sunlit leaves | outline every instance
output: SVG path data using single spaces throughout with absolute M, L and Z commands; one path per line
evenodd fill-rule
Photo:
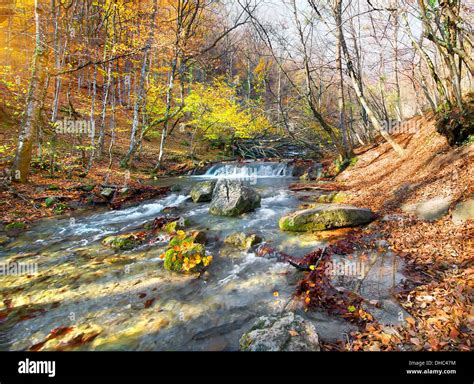
M 194 84 L 192 91 L 185 99 L 185 107 L 184 111 L 190 113 L 193 118 L 187 123 L 194 127 L 202 133 L 205 138 L 213 140 L 218 139 L 227 139 L 231 137 L 244 138 L 251 137 L 254 133 L 262 131 L 269 128 L 269 123 L 267 119 L 263 117 L 254 118 L 249 110 L 243 107 L 236 93 L 235 89 L 230 86 L 222 79 L 217 79 L 210 85 L 199 83 Z

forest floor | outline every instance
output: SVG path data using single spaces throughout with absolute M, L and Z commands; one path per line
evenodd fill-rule
M 76 189 L 81 186 L 97 186 L 91 192 L 98 194 L 101 185 L 126 186 L 138 189 L 160 177 L 185 174 L 200 162 L 218 161 L 226 158 L 224 152 L 216 148 L 198 146 L 199 157 L 193 161 L 190 155 L 190 132 L 181 132 L 177 129 L 168 137 L 165 160 L 161 169 L 154 173 L 152 171 L 158 159 L 160 139 L 160 135 L 149 135 L 144 138 L 141 150 L 134 158 L 129 169 L 120 168 L 120 162 L 128 151 L 130 130 L 133 111 L 125 107 L 117 107 L 116 126 L 116 140 L 111 152 L 109 153 L 111 134 L 106 135 L 104 150 L 101 156 L 96 155 L 90 171 L 85 175 L 89 153 L 83 156 L 79 148 L 88 144 L 89 138 L 71 134 L 63 134 L 59 136 L 56 146 L 55 170 L 51 176 L 50 157 L 46 154 L 41 158 L 38 153 L 34 154 L 28 184 L 2 184 L 2 180 L 8 179 L 18 136 L 20 121 L 15 117 L 12 109 L 0 104 L 0 204 L 2 211 L 0 226 L 10 223 L 22 222 L 27 225 L 36 220 L 56 215 L 54 207 L 45 207 L 45 197 L 58 196 L 64 201 L 79 201 L 84 192 Z M 87 117 L 87 106 L 76 105 L 76 110 L 83 117 Z M 49 150 L 49 142 L 43 144 L 43 148 Z
M 352 341 L 340 346 L 329 346 L 330 349 L 361 350 L 469 350 L 473 347 L 472 296 L 474 285 L 474 222 L 470 220 L 459 223 L 452 220 L 452 212 L 458 203 L 474 197 L 474 144 L 455 148 L 449 147 L 445 138 L 436 132 L 433 118 L 415 117 L 412 121 L 418 128 L 415 135 L 399 134 L 395 140 L 405 148 L 406 156 L 401 159 L 387 143 L 381 142 L 377 144 L 356 149 L 357 163 L 338 175 L 330 187 L 344 192 L 345 202 L 362 207 L 371 208 L 380 218 L 363 231 L 365 235 L 378 232 L 389 244 L 391 249 L 404 259 L 408 278 L 397 297 L 401 305 L 411 316 L 399 328 L 388 330 L 374 322 L 368 322 L 364 331 L 352 334 Z M 439 219 L 428 221 L 406 212 L 404 207 L 434 198 L 447 198 L 450 202 L 448 212 Z

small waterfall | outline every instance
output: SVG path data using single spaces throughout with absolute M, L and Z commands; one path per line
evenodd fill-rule
M 265 178 L 288 177 L 292 177 L 293 166 L 288 165 L 287 163 L 271 162 L 256 162 L 254 163 L 220 163 L 215 165 L 208 169 L 208 170 L 204 176 L 210 177 L 229 178 Z

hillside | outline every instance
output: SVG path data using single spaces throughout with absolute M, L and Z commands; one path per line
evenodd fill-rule
M 398 293 L 401 304 L 415 319 L 399 329 L 399 337 L 408 349 L 421 350 L 469 350 L 472 346 L 469 338 L 470 310 L 469 292 L 474 288 L 474 220 L 459 221 L 459 206 L 464 206 L 463 212 L 473 218 L 474 168 L 474 144 L 453 148 L 449 146 L 445 138 L 436 132 L 433 117 L 415 117 L 408 122 L 420 129 L 414 135 L 400 134 L 395 139 L 406 149 L 406 158 L 401 158 L 385 143 L 356 149 L 357 163 L 344 171 L 336 179 L 339 187 L 347 197 L 347 202 L 363 207 L 369 207 L 378 213 L 380 219 L 369 227 L 368 232 L 380 232 L 394 250 L 404 259 L 409 278 L 405 284 L 405 290 Z M 358 334 L 360 340 L 353 343 L 348 349 L 379 350 L 394 342 L 395 338 L 388 342 L 380 337 L 380 333 L 371 328 L 367 332 Z M 432 215 L 441 216 L 433 221 L 421 218 L 416 215 Z

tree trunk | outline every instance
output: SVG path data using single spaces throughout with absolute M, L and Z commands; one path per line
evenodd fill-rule
M 47 78 L 46 67 L 47 69 L 48 48 L 46 42 L 46 22 L 48 14 L 48 9 L 46 4 L 40 0 L 35 0 L 35 27 L 36 31 L 35 36 L 36 42 L 32 65 L 32 72 L 26 106 L 25 115 L 22 124 L 18 141 L 13 167 L 13 180 L 24 183 L 28 180 L 34 136 L 41 122 L 41 111 L 42 101 L 45 94 L 45 89 Z
M 368 104 L 366 98 L 362 94 L 355 73 L 353 66 L 345 40 L 343 32 L 342 23 L 336 26 L 339 30 L 341 41 L 341 45 L 346 61 L 348 69 L 352 82 L 355 91 L 358 99 L 360 103 L 366 112 L 369 119 L 375 129 L 392 147 L 397 154 L 402 157 L 405 155 L 405 152 L 401 146 L 392 139 L 388 132 L 384 130 L 381 124 Z M 340 10 L 342 9 L 342 4 L 339 4 L 335 7 Z M 342 3 L 342 0 L 335 0 L 339 3 Z
M 142 65 L 140 74 L 139 85 L 137 92 L 137 97 L 135 102 L 132 129 L 129 150 L 121 162 L 121 167 L 128 167 L 131 159 L 137 149 L 139 142 L 137 139 L 138 126 L 139 124 L 140 110 L 143 106 L 143 101 L 145 97 L 145 85 L 146 79 L 149 69 L 148 60 L 154 37 L 155 27 L 155 21 L 158 7 L 157 4 L 157 0 L 154 0 L 153 9 L 151 16 L 151 25 L 148 36 L 146 49 L 143 54 Z
M 344 81 L 342 65 L 342 59 L 341 36 L 341 30 L 339 27 L 337 30 L 336 59 L 336 66 L 337 74 L 339 78 L 338 102 L 339 116 L 339 124 L 341 132 L 342 132 L 343 144 L 345 154 L 344 158 L 350 158 L 352 155 L 352 150 L 350 147 L 348 140 L 348 135 L 346 123 L 345 107 L 344 90 Z M 343 24 L 341 18 L 342 13 L 341 6 L 341 2 L 336 2 L 336 6 L 340 8 L 335 12 L 335 20 L 337 25 Z

